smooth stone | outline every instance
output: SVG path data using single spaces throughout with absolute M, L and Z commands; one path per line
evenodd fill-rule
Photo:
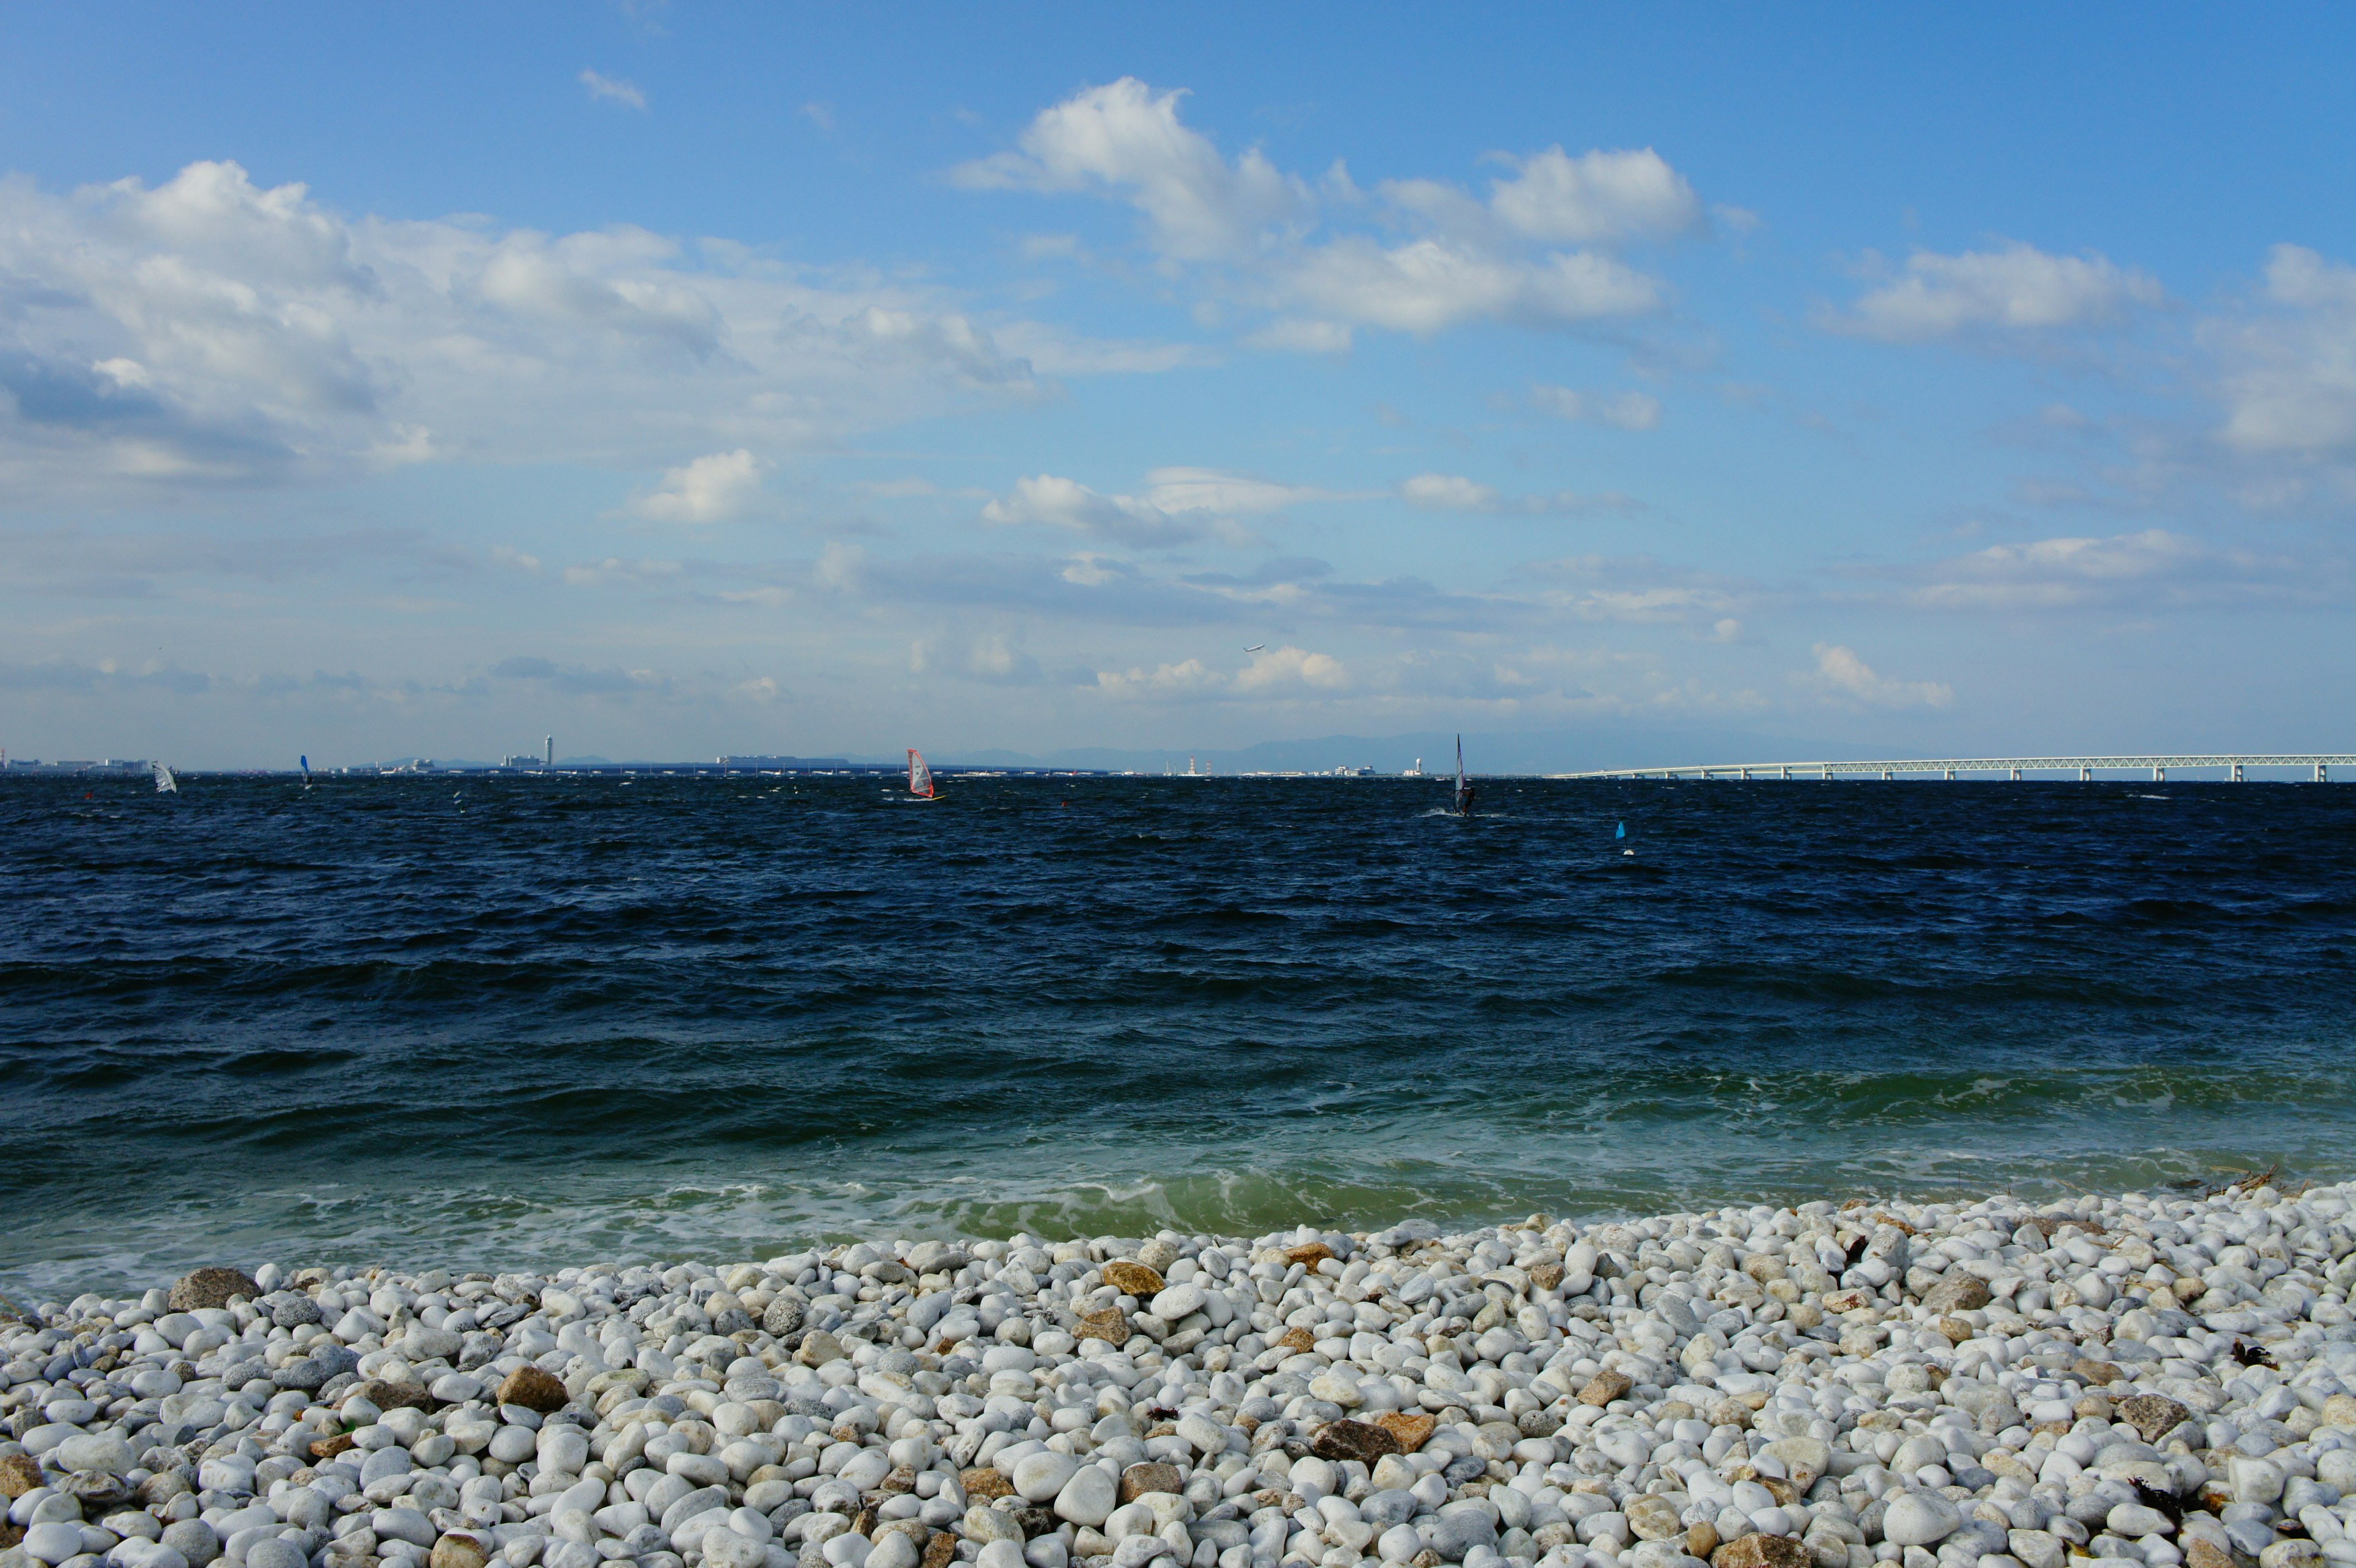
M 1962 1518 L 1954 1504 L 1935 1494 L 1909 1491 L 1888 1502 L 1882 1523 L 1883 1539 L 1895 1545 L 1929 1547 L 1955 1532 Z

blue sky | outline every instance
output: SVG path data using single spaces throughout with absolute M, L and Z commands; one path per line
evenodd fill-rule
M 0 741 L 14 756 L 164 754 L 198 766 L 535 750 L 636 756 L 1229 747 L 1282 738 L 1468 731 L 1565 763 L 1715 760 L 1791 744 L 1875 753 L 2342 746 L 2351 687 L 2346 522 L 2356 486 L 2356 261 L 2344 12 L 2319 9 L 1429 8 L 868 10 L 647 5 L 0 9 Z

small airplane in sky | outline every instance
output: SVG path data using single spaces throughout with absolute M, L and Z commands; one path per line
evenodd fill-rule
M 1247 646 L 1243 651 L 1248 654 L 1265 650 L 1266 644 Z

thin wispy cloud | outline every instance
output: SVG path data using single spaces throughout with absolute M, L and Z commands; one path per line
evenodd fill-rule
M 607 77 L 594 69 L 584 68 L 577 79 L 586 90 L 593 100 L 614 102 L 642 112 L 648 108 L 647 95 L 639 87 L 626 80 Z

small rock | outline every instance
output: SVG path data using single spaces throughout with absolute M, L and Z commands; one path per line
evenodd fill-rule
M 2155 1444 L 2190 1417 L 2189 1408 L 2175 1400 L 2154 1394 L 2136 1394 L 2118 1401 L 2115 1414 L 2134 1428 L 2145 1442 Z
M 969 1502 L 980 1503 L 1012 1495 L 1014 1485 L 1006 1476 L 992 1467 L 983 1466 L 961 1471 L 960 1482 Z
M 14 1500 L 43 1484 L 38 1461 L 29 1454 L 18 1453 L 0 1458 L 0 1496 Z
M 1100 1527 L 1119 1502 L 1118 1480 L 1100 1465 L 1089 1464 L 1079 1467 L 1055 1498 L 1054 1508 L 1058 1516 L 1080 1527 Z
M 1314 1336 L 1305 1328 L 1294 1327 L 1287 1329 L 1276 1341 L 1277 1345 L 1295 1354 L 1305 1354 L 1314 1349 Z
M 1125 1315 L 1116 1307 L 1083 1315 L 1078 1318 L 1075 1338 L 1080 1339 L 1098 1339 L 1116 1348 L 1125 1345 L 1134 1331 Z
M 1987 1284 L 1976 1276 L 1959 1270 L 1949 1272 L 1922 1299 L 1923 1307 L 1933 1314 L 1945 1314 L 1986 1308 L 1994 1298 Z
M 1069 1456 L 1049 1450 L 1027 1456 L 1016 1463 L 1012 1478 L 1014 1490 L 1029 1501 L 1044 1502 L 1053 1500 L 1077 1470 L 1077 1462 Z
M 167 1310 L 184 1313 L 202 1308 L 226 1308 L 231 1297 L 241 1296 L 254 1300 L 265 1293 L 251 1277 L 232 1267 L 210 1266 L 197 1269 L 173 1285 L 167 1297 Z
M 563 1383 L 553 1374 L 540 1367 L 526 1365 L 509 1374 L 499 1386 L 496 1398 L 498 1403 L 517 1405 L 546 1414 L 562 1409 L 569 1399 Z
M 1712 1568 L 1813 1568 L 1815 1559 L 1798 1538 L 1751 1532 L 1719 1546 L 1709 1560 Z
M 1141 1264 L 1126 1260 L 1118 1260 L 1105 1264 L 1102 1273 L 1107 1285 L 1141 1302 L 1149 1300 L 1165 1287 L 1165 1281 L 1159 1272 Z
M 358 1392 L 382 1411 L 399 1408 L 411 1408 L 425 1411 L 433 1410 L 434 1403 L 425 1388 L 420 1384 L 372 1380 L 362 1384 Z M 537 1372 L 539 1376 L 555 1381 L 552 1375 L 534 1368 L 521 1370 L 513 1377 L 522 1377 L 526 1371 Z M 562 1384 L 558 1381 L 559 1403 L 547 1409 L 560 1408 L 562 1401 Z M 503 1394 L 502 1403 L 523 1403 L 505 1399 Z
M 1395 1412 L 1376 1415 L 1371 1424 L 1389 1433 L 1398 1444 L 1399 1452 L 1410 1454 L 1419 1451 L 1436 1429 L 1436 1417 L 1427 1413 Z
M 1355 1460 L 1370 1467 L 1381 1457 L 1402 1451 L 1397 1436 L 1383 1426 L 1348 1419 L 1328 1423 L 1317 1434 L 1311 1445 L 1315 1456 L 1332 1461 Z
M 1552 1291 L 1561 1285 L 1566 1274 L 1564 1264 L 1558 1263 L 1541 1263 L 1529 1269 L 1529 1277 L 1532 1287 L 1540 1291 Z
M 1287 1263 L 1303 1264 L 1313 1270 L 1322 1262 L 1335 1257 L 1332 1248 L 1322 1242 L 1314 1242 L 1285 1249 L 1282 1255 Z
M 1633 1386 L 1633 1380 L 1624 1373 L 1612 1370 L 1606 1370 L 1595 1374 L 1578 1393 L 1580 1403 L 1601 1408 L 1625 1396 Z
M 1684 1528 L 1676 1508 L 1665 1499 L 1657 1496 L 1641 1496 L 1629 1499 L 1622 1509 L 1632 1531 L 1641 1541 L 1663 1541 L 1679 1533 Z M 1764 1568 L 1764 1564 L 1748 1564 L 1745 1568 Z
M 1955 1531 L 1961 1524 L 1960 1514 L 1953 1503 L 1936 1494 L 1909 1490 L 1888 1501 L 1882 1527 L 1884 1540 L 1894 1545 L 1931 1547 Z
M 801 1303 L 790 1296 L 780 1296 L 772 1301 L 766 1310 L 762 1321 L 762 1328 L 766 1332 L 781 1339 L 798 1331 L 804 1321 L 804 1310 Z
M 1181 1493 L 1186 1477 L 1175 1465 L 1164 1462 L 1150 1462 L 1132 1465 L 1124 1469 L 1120 1477 L 1118 1495 L 1119 1503 L 1125 1505 L 1142 1496 L 1154 1493 Z
M 2204 1537 L 2195 1536 L 2183 1542 L 2184 1568 L 2236 1568 L 2234 1558 L 2231 1551 Z
M 1149 1309 L 1152 1315 L 1166 1323 L 1173 1324 L 1203 1308 L 1206 1296 L 1202 1286 L 1189 1281 L 1166 1287 L 1154 1297 Z

